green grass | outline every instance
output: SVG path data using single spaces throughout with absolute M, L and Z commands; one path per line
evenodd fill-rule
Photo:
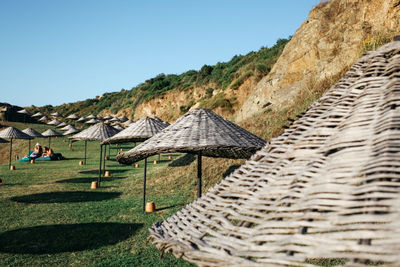
M 154 179 L 153 175 L 161 170 L 169 163 L 166 155 L 161 157 L 161 163 L 153 166 L 153 159 L 149 159 L 147 201 L 155 201 L 157 208 L 166 208 L 154 213 L 143 214 L 142 209 L 143 163 L 137 170 L 132 166 L 119 165 L 114 159 L 116 150 L 112 150 L 111 160 L 107 162 L 107 170 L 110 170 L 112 178 L 105 178 L 100 189 L 90 190 L 90 183 L 98 178 L 99 142 L 88 142 L 88 160 L 85 166 L 77 165 L 83 156 L 83 142 L 73 143 L 74 151 L 70 151 L 63 139 L 52 139 L 52 146 L 56 152 L 61 152 L 68 160 L 39 162 L 34 164 L 13 161 L 16 171 L 8 171 L 8 164 L 0 165 L 0 176 L 6 183 L 0 187 L 0 266 L 52 266 L 56 265 L 89 266 L 191 266 L 191 264 L 167 254 L 160 259 L 160 252 L 151 244 L 147 242 L 148 229 L 154 223 L 167 217 L 192 200 L 193 196 L 183 189 L 176 188 L 172 192 L 168 187 L 168 194 L 156 194 L 169 186 L 160 184 L 155 188 L 151 186 Z M 1 151 L 8 151 L 8 144 L 1 144 Z M 26 141 L 18 141 L 17 146 L 26 145 Z M 29 125 L 36 129 L 43 127 L 39 125 Z M 47 145 L 47 140 L 38 140 Z

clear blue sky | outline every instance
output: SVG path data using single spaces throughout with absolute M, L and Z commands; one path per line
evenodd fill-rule
M 171 74 L 179 74 L 191 69 L 199 70 L 204 63 L 211 65 L 229 60 L 235 55 L 257 50 L 264 46 L 272 46 L 278 38 L 285 38 L 293 34 L 307 17 L 309 12 L 321 0 L 286 0 L 279 1 L 257 0 L 161 0 L 157 1 L 131 0 L 0 0 L 0 101 L 22 106 L 42 106 L 48 104 L 57 105 L 95 97 L 106 92 L 118 91 L 123 88 L 129 89 L 160 73 Z

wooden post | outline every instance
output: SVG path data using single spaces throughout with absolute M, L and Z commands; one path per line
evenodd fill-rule
M 105 174 L 106 162 L 105 157 L 103 157 L 103 176 L 105 176 Z M 106 155 L 106 144 L 104 147 L 104 155 Z
M 51 147 L 51 137 L 49 135 L 49 150 Z
M 84 163 L 86 166 L 86 162 L 87 148 L 87 142 L 85 139 L 85 148 L 84 159 Z
M 28 139 L 29 145 L 28 151 L 28 155 L 29 157 L 31 146 L 31 139 Z
M 102 170 L 102 152 L 103 148 L 102 150 L 102 145 L 100 145 L 100 155 L 99 170 L 98 185 L 100 187 L 101 176 Z
M 202 154 L 200 151 L 198 154 L 198 182 L 197 180 L 198 186 L 198 190 L 197 194 L 198 198 L 200 198 L 202 194 Z
M 9 163 L 9 170 L 11 168 L 11 164 L 12 150 L 12 137 L 10 140 L 10 148 Z
M 147 162 L 147 158 L 145 158 L 144 163 L 144 177 L 143 192 L 143 212 L 145 212 L 146 198 L 146 176 Z

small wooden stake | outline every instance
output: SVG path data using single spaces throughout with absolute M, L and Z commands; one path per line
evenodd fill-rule
M 158 164 L 157 160 L 154 160 L 154 164 Z
M 155 204 L 152 200 L 151 202 L 147 202 L 146 205 L 145 211 L 148 212 L 154 212 L 155 210 Z
M 11 165 L 10 168 L 10 170 L 15 170 L 16 169 L 14 165 Z
M 83 165 L 83 161 L 79 161 L 79 165 Z
M 107 177 L 110 177 L 111 176 L 110 171 L 105 171 L 105 175 L 103 176 Z
M 172 160 L 172 156 L 170 154 L 168 157 L 169 160 Z
M 97 181 L 93 181 L 91 184 L 91 189 L 97 189 L 98 187 L 98 182 Z
M 34 158 L 33 160 L 32 158 L 30 161 L 31 164 L 34 164 L 35 162 Z
M 109 157 L 107 156 L 105 156 L 105 160 L 109 160 Z
M 139 168 L 140 165 L 137 163 L 135 164 L 135 168 Z

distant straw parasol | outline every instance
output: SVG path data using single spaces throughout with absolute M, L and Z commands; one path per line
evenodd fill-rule
M 42 122 L 48 121 L 51 119 L 47 116 L 45 115 L 43 116 L 38 120 Z
M 17 111 L 17 113 L 27 115 L 25 116 L 24 117 L 24 124 L 26 121 L 26 116 L 30 116 L 31 115 L 26 109 L 22 109 L 22 110 Z
M 75 120 L 79 119 L 79 115 L 78 117 L 76 114 L 72 114 L 68 116 L 65 118 Z
M 53 112 L 55 113 L 51 113 L 50 115 L 56 117 L 61 117 L 61 114 L 57 112 Z
M 41 133 L 37 131 L 32 128 L 27 128 L 23 130 L 22 131 L 22 132 L 34 138 L 41 138 L 43 137 Z M 28 142 L 29 142 L 28 151 L 29 153 L 31 149 L 31 139 L 29 139 Z
M 11 167 L 12 149 L 12 140 L 15 139 L 32 139 L 34 138 L 24 133 L 18 129 L 13 127 L 9 127 L 0 131 L 0 138 L 10 139 L 10 145 L 9 164 L 9 168 Z
M 68 124 L 66 125 L 59 130 L 63 131 L 66 131 L 70 129 L 77 129 L 72 125 Z
M 76 121 L 79 122 L 84 123 L 82 122 L 86 121 L 86 118 L 85 117 L 81 117 Z
M 101 122 L 97 124 L 96 124 L 81 132 L 72 136 L 71 139 L 74 140 L 78 140 L 85 141 L 85 165 L 86 163 L 87 141 L 98 141 L 102 142 L 112 136 L 119 132 L 118 131 L 110 125 Z M 100 155 L 99 174 L 98 183 L 100 187 L 101 178 L 102 162 L 103 160 L 103 165 L 105 170 L 105 162 L 103 156 L 102 157 L 103 151 L 103 146 L 104 145 L 100 144 Z
M 56 126 L 58 128 L 67 126 L 68 124 L 64 122 L 62 122 Z
M 56 119 L 53 120 L 47 123 L 47 125 L 53 125 L 57 126 L 57 125 L 61 124 L 61 121 L 60 121 Z
M 123 115 L 119 117 L 118 118 L 120 122 L 124 122 L 128 120 L 128 118 L 124 115 Z
M 201 156 L 229 158 L 248 158 L 258 150 L 262 148 L 267 142 L 235 124 L 221 117 L 208 109 L 193 109 L 180 118 L 174 123 L 159 133 L 128 152 L 121 154 L 117 156 L 117 161 L 124 164 L 131 164 L 156 154 L 175 152 L 192 153 L 198 155 L 198 175 L 197 179 L 198 189 L 197 195 L 201 198 L 202 182 Z M 145 202 L 145 191 L 144 194 L 143 209 Z M 144 192 L 145 190 L 145 181 L 144 183 Z
M 95 115 L 91 114 L 87 116 L 86 119 L 90 119 L 88 120 L 93 119 L 97 119 L 97 117 Z
M 44 114 L 40 112 L 38 112 L 34 114 L 30 117 L 40 117 L 44 116 Z
M 99 123 L 99 120 L 98 120 L 94 118 L 90 119 L 91 120 L 84 122 L 87 124 L 95 124 Z
M 125 129 L 120 125 L 118 124 L 112 124 L 114 125 L 110 125 L 113 127 L 119 131 L 119 132 Z
M 44 132 L 41 134 L 45 137 L 48 137 L 49 139 L 49 149 L 51 146 L 51 137 L 59 137 L 63 136 L 62 134 L 54 130 L 50 129 L 49 129 Z

